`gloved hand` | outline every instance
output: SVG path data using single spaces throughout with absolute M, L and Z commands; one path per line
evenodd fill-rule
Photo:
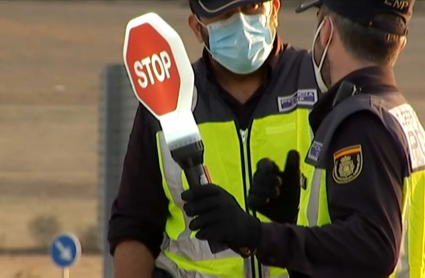
M 249 191 L 248 201 L 248 205 L 250 209 L 257 211 L 264 215 L 274 222 L 283 223 L 290 223 L 295 224 L 297 218 L 301 188 L 304 181 L 300 169 L 300 156 L 297 151 L 292 150 L 288 153 L 284 171 L 282 172 L 274 162 L 268 159 L 262 159 L 257 164 L 257 169 L 253 176 L 253 182 Z
M 186 202 L 183 208 L 186 213 L 189 217 L 198 216 L 190 222 L 189 227 L 192 231 L 197 231 L 196 236 L 198 239 L 221 243 L 226 245 L 234 251 L 244 256 L 248 256 L 257 249 L 261 235 L 261 224 L 259 220 L 244 211 L 233 196 L 221 187 L 211 184 L 195 186 L 181 194 L 182 199 Z

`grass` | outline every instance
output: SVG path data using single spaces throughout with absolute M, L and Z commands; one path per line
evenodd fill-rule
M 48 256 L 43 256 L 38 255 L 34 256 L 0 256 L 0 269 L 2 278 L 55 278 L 62 277 L 62 270 L 53 265 L 53 264 Z M 70 271 L 70 277 L 83 278 L 100 278 L 102 273 L 101 264 L 101 256 L 83 256 Z

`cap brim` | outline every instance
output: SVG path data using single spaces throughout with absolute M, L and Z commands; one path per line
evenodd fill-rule
M 235 0 L 231 1 L 225 0 L 220 0 L 210 1 L 213 3 L 204 3 L 204 0 L 194 0 L 193 3 L 193 8 L 195 12 L 199 16 L 209 18 L 215 17 L 230 11 L 236 8 L 253 4 L 261 2 L 266 2 L 270 0 Z
M 296 9 L 296 13 L 300 13 L 305 11 L 313 7 L 319 8 L 322 4 L 322 0 L 314 0 L 312 1 L 306 2 L 302 4 Z

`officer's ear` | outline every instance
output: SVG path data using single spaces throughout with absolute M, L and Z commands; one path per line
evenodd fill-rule
M 190 27 L 194 33 L 199 43 L 204 43 L 203 38 L 201 31 L 202 26 L 199 23 L 196 17 L 196 15 L 192 14 L 188 17 L 188 23 Z
M 281 7 L 281 3 L 280 0 L 273 0 L 272 3 L 271 21 L 272 22 L 274 27 L 277 27 L 279 22 L 279 12 Z
M 321 46 L 324 47 L 328 44 L 329 40 L 332 40 L 332 38 L 335 34 L 335 26 L 333 21 L 331 17 L 327 16 L 326 15 L 323 19 L 323 26 L 321 30 L 320 29 L 319 39 Z
M 399 52 L 403 51 L 405 47 L 407 44 L 407 36 L 403 36 L 401 40 Z

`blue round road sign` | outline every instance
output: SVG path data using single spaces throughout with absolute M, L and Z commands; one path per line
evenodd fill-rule
M 49 249 L 49 253 L 54 263 L 58 266 L 62 268 L 66 268 L 70 267 L 76 263 L 80 257 L 81 253 L 81 245 L 77 237 L 70 233 L 65 233 L 59 235 L 52 241 Z

